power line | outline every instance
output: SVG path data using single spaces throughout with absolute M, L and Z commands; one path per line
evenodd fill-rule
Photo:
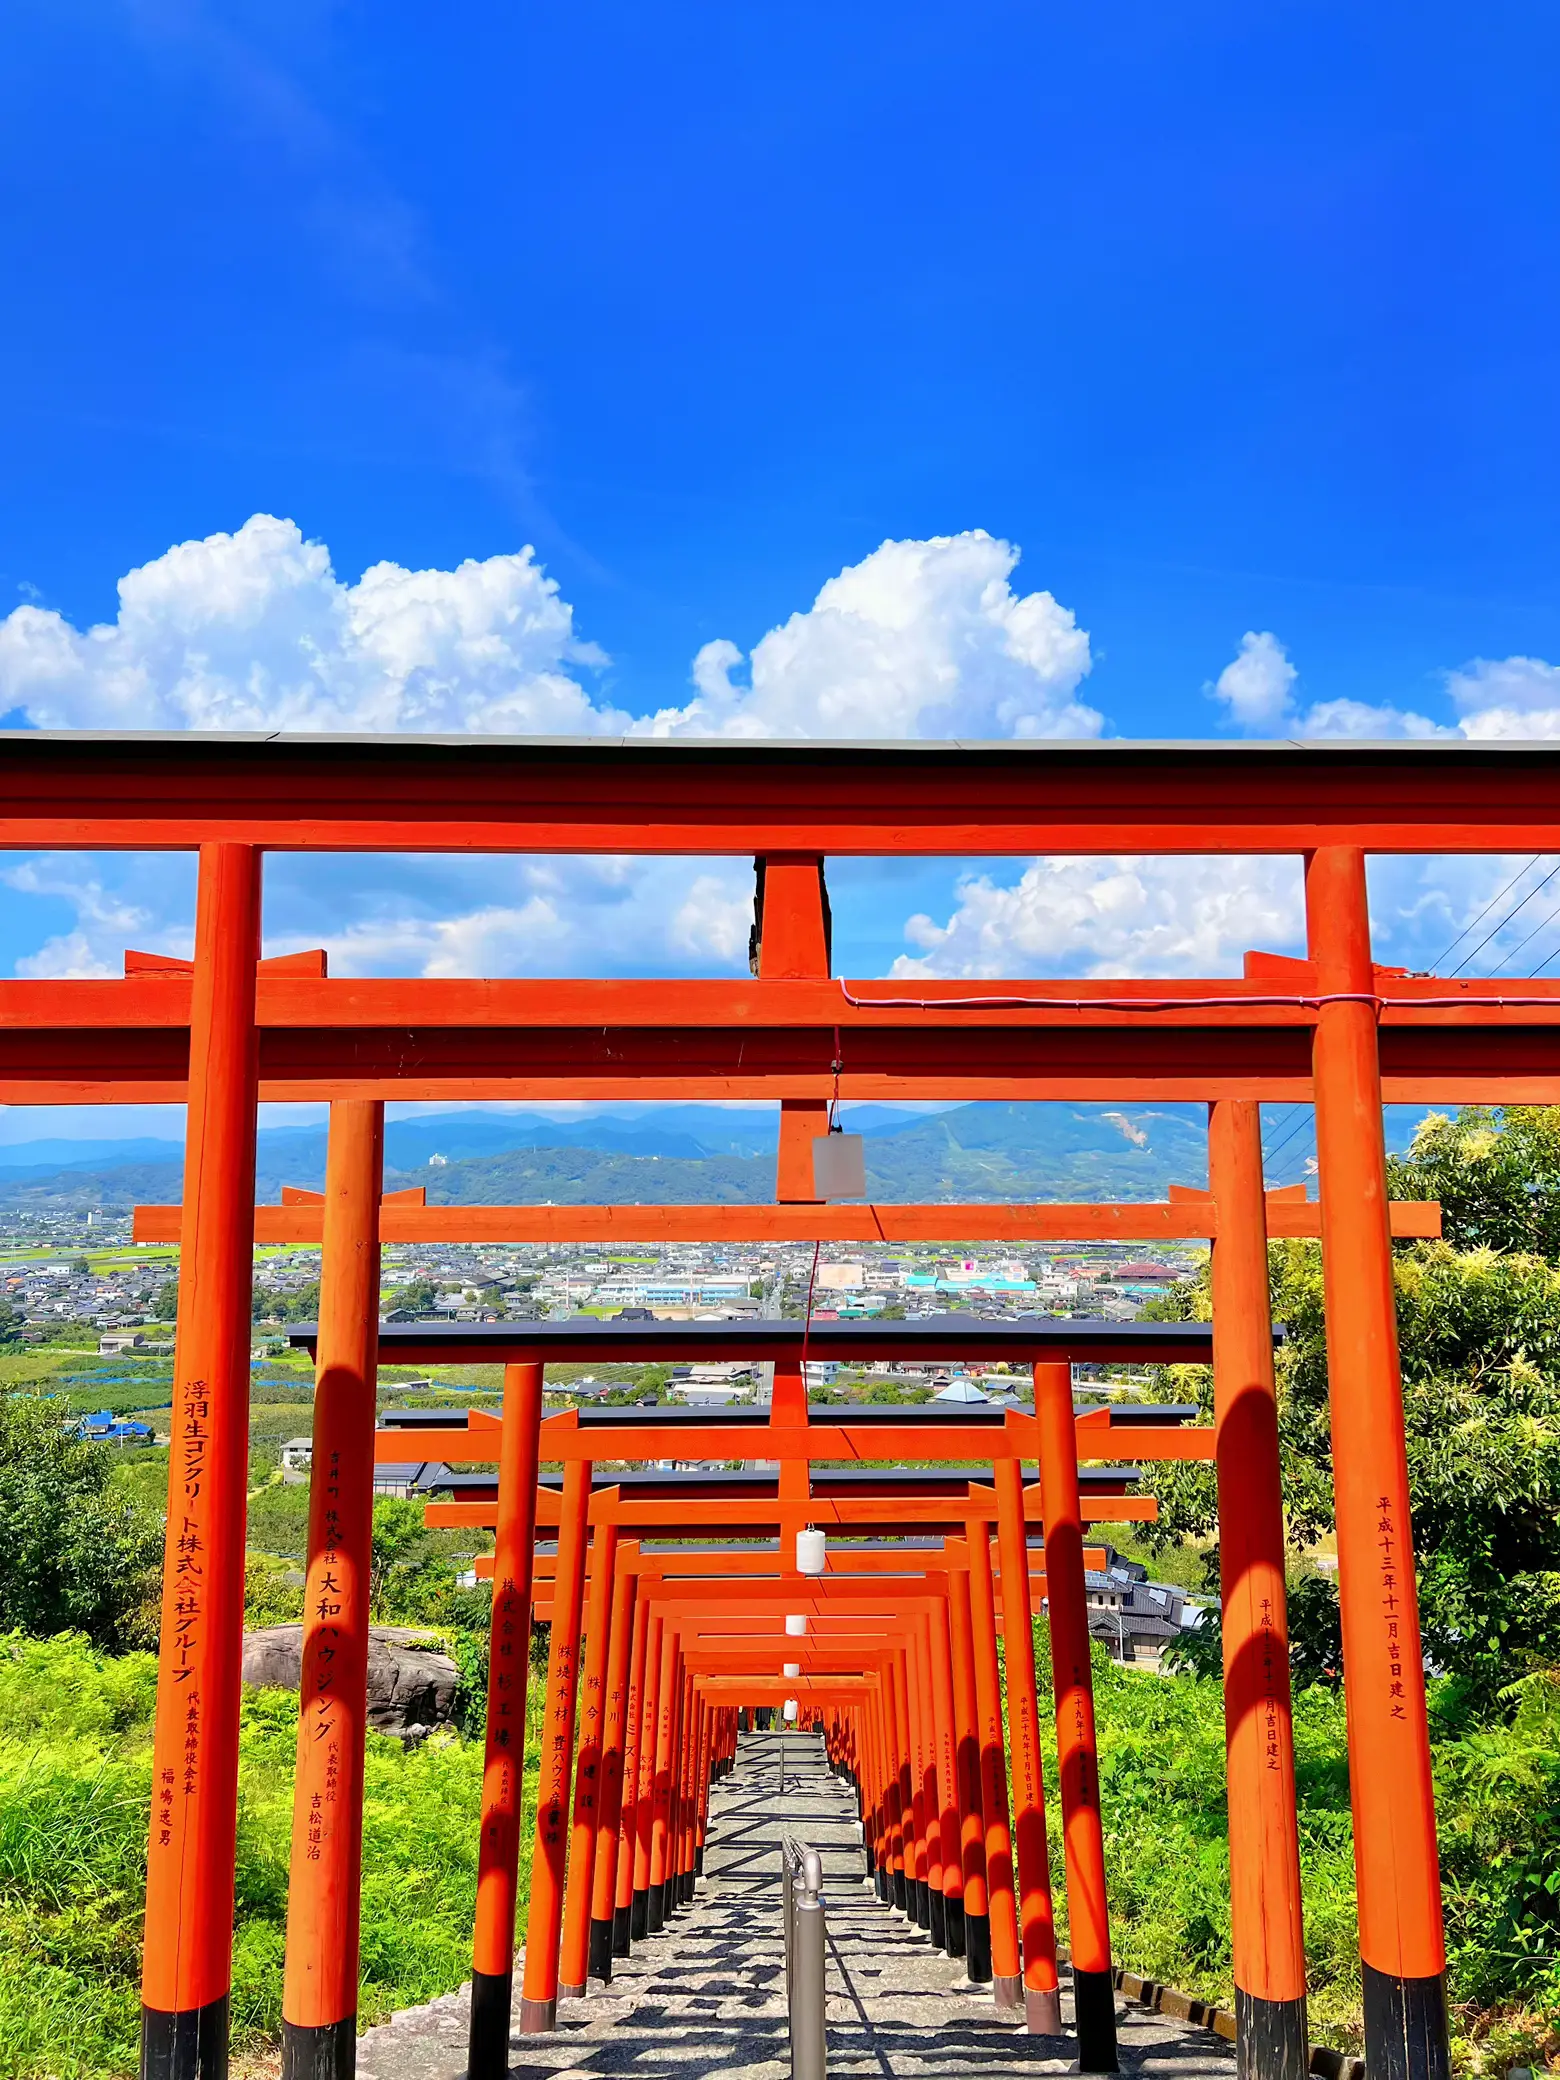
M 1432 973 L 1440 970 L 1442 964 L 1465 938 L 1484 921 L 1545 855 L 1537 854 L 1530 857 L 1469 923 L 1464 926 L 1431 964 Z M 1450 974 L 1456 976 L 1494 939 L 1529 902 L 1560 875 L 1559 863 L 1500 918 L 1487 934 L 1460 961 Z M 1314 1122 L 1314 1109 L 1301 1106 L 1287 1132 L 1263 1152 L 1264 1170 L 1276 1169 L 1278 1159 L 1310 1121 Z M 1556 906 L 1497 966 L 1514 959 L 1528 943 L 1560 915 L 1560 906 Z M 1558 946 L 1533 973 L 1538 974 L 1560 955 Z
M 1287 1133 L 1264 1154 L 1264 1167 L 1276 1167 L 1277 1158 L 1296 1136 L 1306 1126 L 1311 1108 L 1302 1107 L 1297 1110 L 1296 1116 Z
M 1500 965 L 1504 966 L 1515 960 L 1526 946 L 1560 915 L 1560 905 L 1556 905 L 1526 936 L 1521 942 L 1507 954 L 1503 956 Z M 1560 953 L 1560 947 L 1555 950 Z M 1553 953 L 1549 958 L 1554 959 Z
M 1524 896 L 1458 964 L 1450 973 L 1454 976 L 1459 974 L 1511 921 L 1530 900 L 1548 886 L 1560 873 L 1560 863 L 1553 869 Z
M 1534 855 L 1520 868 L 1515 876 L 1493 897 L 1473 920 L 1462 928 L 1450 943 L 1431 963 L 1432 972 L 1438 971 L 1442 962 L 1446 960 L 1464 938 L 1468 936 L 1538 861 L 1543 855 Z

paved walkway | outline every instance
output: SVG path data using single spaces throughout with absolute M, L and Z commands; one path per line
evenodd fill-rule
M 696 1903 L 617 1965 L 611 1986 L 562 2005 L 556 2035 L 512 2040 L 511 2075 L 520 2080 L 790 2080 L 779 1891 L 779 1839 L 787 1831 L 820 1851 L 828 1922 L 828 2042 L 830 2075 L 890 2080 L 1004 2080 L 1022 2073 L 1066 2073 L 1073 2061 L 1067 2040 L 1031 2037 L 900 1915 L 881 1905 L 863 1879 L 862 1851 L 846 1788 L 828 1773 L 817 1738 L 772 1733 L 742 1736 L 737 1769 L 713 1791 L 705 1870 Z M 463 1991 L 396 2018 L 359 2041 L 358 2080 L 462 2080 L 468 1995 Z M 1212 2035 L 1120 2004 L 1121 2069 L 1149 2080 L 1234 2080 L 1233 2049 Z

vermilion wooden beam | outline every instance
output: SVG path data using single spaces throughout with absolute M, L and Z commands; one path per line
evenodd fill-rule
M 1068 1029 L 1195 1031 L 1211 1025 L 1258 1031 L 1314 1028 L 1321 998 L 1309 963 L 1285 963 L 1281 973 L 1186 979 L 1119 977 L 962 982 L 817 979 L 598 979 L 336 978 L 264 961 L 257 966 L 256 1022 L 263 1032 L 297 1035 L 456 1032 L 680 1035 L 745 1033 L 809 1035 L 830 1043 L 833 1031 L 866 1035 Z M 123 1031 L 188 1030 L 192 983 L 189 969 L 137 969 L 122 978 L 0 981 L 0 1028 Z M 1446 978 L 1376 969 L 1370 985 L 1384 1028 L 1520 1026 L 1560 1022 L 1560 978 Z M 1278 956 L 1247 956 L 1265 967 Z
M 23 731 L 0 734 L 0 833 L 6 846 L 29 849 L 167 849 L 224 837 L 286 850 L 506 851 L 686 854 L 780 852 L 873 856 L 1305 852 L 1326 843 L 1405 852 L 1560 852 L 1560 756 L 1540 743 L 1129 744 L 1036 742 L 868 744 L 466 738 L 66 733 Z
M 690 1645 L 685 1649 L 687 1665 L 697 1674 L 730 1675 L 750 1669 L 770 1679 L 774 1678 L 773 1655 L 760 1655 L 749 1649 L 724 1653 Z M 820 1676 L 871 1673 L 863 1667 L 864 1655 L 859 1651 L 842 1650 L 837 1652 L 803 1652 L 784 1657 L 796 1663 L 803 1676 Z M 792 1643 L 801 1648 L 804 1643 L 799 1641 Z
M 900 1529 L 920 1531 L 961 1527 L 972 1512 L 975 1488 L 965 1491 L 971 1497 L 886 1495 L 843 1498 L 813 1494 L 806 1505 L 809 1522 L 846 1533 L 891 1533 Z M 616 1522 L 635 1535 L 664 1538 L 682 1535 L 690 1522 L 689 1503 L 682 1499 L 645 1499 L 614 1489 L 591 1496 L 591 1523 Z M 778 1497 L 741 1497 L 700 1502 L 698 1522 L 700 1529 L 719 1529 L 730 1535 L 771 1536 L 783 1513 Z M 1157 1521 L 1158 1503 L 1155 1496 L 1085 1493 L 1083 1517 L 1089 1523 Z M 473 1499 L 425 1503 L 426 1523 L 437 1528 L 481 1528 L 493 1525 L 494 1499 Z M 536 1500 L 538 1527 L 556 1527 L 560 1517 L 557 1491 L 541 1489 Z M 1026 1521 L 1041 1522 L 1038 1491 L 1025 1487 Z
M 539 1451 L 543 1463 L 689 1460 L 715 1464 L 761 1456 L 771 1461 L 967 1463 L 1010 1458 L 1035 1460 L 1038 1448 L 1034 1417 L 1014 1408 L 1003 1412 L 1000 1423 L 967 1423 L 953 1419 L 881 1421 L 881 1414 L 829 1408 L 805 1422 L 769 1421 L 734 1424 L 703 1420 L 642 1423 L 580 1422 L 577 1410 L 562 1411 L 543 1421 Z M 1079 1460 L 1197 1460 L 1212 1457 L 1213 1430 L 1178 1427 L 1178 1410 L 1144 1409 L 1136 1421 L 1132 1404 L 1096 1405 L 1075 1415 Z M 452 1465 L 490 1465 L 496 1449 L 496 1429 L 490 1417 L 475 1424 L 452 1428 L 382 1429 L 375 1432 L 376 1464 L 405 1464 L 408 1440 L 414 1440 L 425 1459 Z
M 880 1679 L 875 1675 L 780 1678 L 756 1674 L 749 1676 L 702 1675 L 696 1679 L 699 1692 L 717 1702 L 735 1702 L 747 1705 L 779 1704 L 792 1698 L 812 1704 L 828 1702 L 851 1702 L 876 1693 Z
M 721 1463 L 757 1456 L 782 1461 L 882 1463 L 912 1460 L 954 1465 L 1008 1458 L 1033 1461 L 1037 1450 L 1033 1417 L 1009 1413 L 1002 1429 L 947 1422 L 936 1426 L 854 1424 L 831 1408 L 828 1421 L 786 1426 L 571 1426 L 568 1416 L 552 1417 L 542 1427 L 541 1457 L 545 1462 L 673 1460 Z M 1078 1419 L 1078 1455 L 1084 1460 L 1201 1461 L 1213 1458 L 1213 1429 L 1151 1430 L 1112 1424 L 1108 1411 Z M 462 1430 L 416 1432 L 418 1451 L 449 1465 L 490 1463 L 493 1443 Z M 407 1432 L 383 1431 L 376 1434 L 376 1463 L 406 1464 Z
M 638 982 L 341 981 L 260 971 L 257 987 L 262 1097 L 531 1098 L 825 1099 L 834 1094 L 835 1030 L 842 1039 L 838 1092 L 848 1100 L 896 1097 L 1186 1099 L 1226 1096 L 1309 1103 L 1316 991 L 1308 967 L 1279 975 L 1166 984 L 1128 980 L 912 985 L 797 980 Z M 139 971 L 120 982 L 0 982 L 0 1102 L 167 1102 L 181 1098 L 187 1073 L 189 979 L 176 972 Z M 1384 1092 L 1388 1102 L 1553 1099 L 1556 1084 L 1552 1028 L 1560 1019 L 1560 981 L 1476 983 L 1376 973 Z
M 694 1578 L 769 1577 L 798 1581 L 881 1575 L 912 1578 L 940 1570 L 950 1563 L 944 1558 L 950 1543 L 957 1553 L 964 1544 L 940 1539 L 927 1545 L 889 1545 L 857 1548 L 835 1545 L 826 1552 L 824 1577 L 803 1577 L 792 1567 L 787 1568 L 780 1550 L 756 1550 L 734 1546 L 710 1551 L 647 1552 L 636 1546 L 625 1548 L 619 1567 L 642 1578 L 671 1583 Z M 555 1554 L 537 1554 L 534 1565 L 536 1580 L 550 1579 L 556 1568 Z M 1104 1548 L 1085 1548 L 1085 1566 L 1104 1568 Z
M 1168 1204 L 756 1205 L 664 1206 L 425 1206 L 400 1193 L 385 1197 L 381 1233 L 386 1243 L 771 1242 L 852 1241 L 896 1243 L 952 1241 L 1162 1241 L 1214 1238 L 1218 1218 L 1210 1195 L 1176 1192 Z M 256 1244 L 318 1245 L 322 1220 L 312 1204 L 301 1198 L 279 1206 L 256 1208 Z M 1271 1240 L 1319 1236 L 1319 1206 L 1305 1199 L 1303 1186 L 1298 1199 L 1269 1194 L 1268 1233 Z M 1440 1208 L 1433 1202 L 1395 1202 L 1391 1208 L 1392 1233 L 1398 1238 L 1440 1238 Z M 177 1242 L 181 1230 L 179 1206 L 135 1207 L 131 1237 L 139 1243 Z

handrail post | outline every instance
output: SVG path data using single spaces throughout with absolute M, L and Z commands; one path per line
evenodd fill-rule
M 787 1980 L 792 2080 L 825 2080 L 827 2059 L 825 1955 L 826 1933 L 821 1860 L 815 1850 L 799 1846 L 793 1879 L 789 1852 L 783 1851 L 787 1875 Z

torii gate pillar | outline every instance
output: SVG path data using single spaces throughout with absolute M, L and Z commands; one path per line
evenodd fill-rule
M 256 977 L 260 948 L 261 853 L 251 846 L 221 841 L 201 846 L 191 1010 L 185 1186 L 145 1923 L 141 2055 L 142 2080 L 222 2080 L 227 2071 L 234 1890 L 248 1445 L 248 1406 L 258 1068 Z
M 1340 1603 L 1368 2067 L 1374 2080 L 1446 2080 L 1450 2067 L 1445 1995 L 1445 1955 L 1422 1651 L 1419 1629 L 1389 1230 L 1376 1007 L 1363 853 L 1351 846 L 1330 846 L 1311 854 L 1306 871 L 1308 943 L 1319 1005 L 1313 1054 Z
M 378 1227 L 383 1161 L 383 1102 L 338 1098 L 330 1109 L 305 1593 L 282 2021 L 284 2080 L 351 2080 L 355 2067 L 359 1950 L 359 1917 L 380 1268 Z
M 1210 1262 L 1214 1328 L 1214 1380 L 1233 1952 L 1240 2080 L 1305 2080 L 1309 2065 L 1304 1944 L 1296 1816 L 1277 1409 L 1273 1361 L 1259 1107 L 1251 1100 L 1218 1100 L 1209 1107 L 1209 1180 L 1220 1218 Z

